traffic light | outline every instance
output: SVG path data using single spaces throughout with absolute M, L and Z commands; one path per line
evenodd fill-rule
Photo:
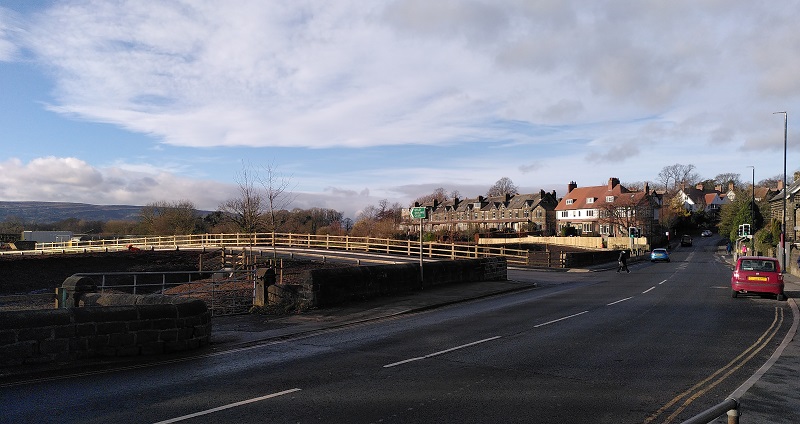
M 742 224 L 739 226 L 738 233 L 738 237 L 746 237 L 751 236 L 751 225 L 749 224 Z
M 740 224 L 737 231 L 737 237 L 742 237 L 743 235 L 743 225 Z
M 629 227 L 629 236 L 633 238 L 635 237 L 639 237 L 639 231 L 637 227 Z

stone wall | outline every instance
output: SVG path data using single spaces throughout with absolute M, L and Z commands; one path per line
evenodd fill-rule
M 414 263 L 386 265 L 364 266 L 334 269 L 323 269 L 311 270 L 298 290 L 298 294 L 308 307 L 321 307 L 416 290 L 437 285 L 462 282 L 507 280 L 507 263 L 504 257 L 488 258 L 448 261 L 426 262 L 423 268 L 424 281 L 420 279 L 419 264 Z
M 175 297 L 152 295 L 145 296 L 87 293 L 80 298 L 80 307 L 44 310 L 0 311 L 0 367 L 6 367 L 53 362 L 68 362 L 86 358 L 149 355 L 195 349 L 209 344 L 211 332 L 211 315 L 204 301 Z

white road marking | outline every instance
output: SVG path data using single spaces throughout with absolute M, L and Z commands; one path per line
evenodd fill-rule
M 154 424 L 167 424 L 176 422 L 220 411 L 267 399 L 276 397 L 302 390 L 298 388 L 288 390 L 267 395 L 222 406 L 195 413 L 182 416 L 158 422 Z
M 457 350 L 472 346 L 494 340 L 501 338 L 502 336 L 493 337 L 477 341 L 462 345 L 448 349 L 436 352 L 420 357 L 412 358 L 385 365 L 384 364 L 384 368 L 394 367 L 395 366 L 415 361 L 430 358 Z
M 626 297 L 628 298 L 621 299 L 611 303 L 610 303 L 605 306 L 611 306 L 615 304 L 620 303 L 631 299 L 634 297 Z
M 660 282 L 659 285 L 663 284 L 668 280 L 664 280 Z
M 656 287 L 654 286 L 648 289 L 641 293 L 644 294 L 645 294 L 655 289 Z
M 537 328 L 551 324 L 564 320 L 578 316 L 590 312 L 588 311 L 584 311 L 579 313 L 567 316 L 554 320 L 550 321 L 540 324 L 534 326 L 534 328 Z

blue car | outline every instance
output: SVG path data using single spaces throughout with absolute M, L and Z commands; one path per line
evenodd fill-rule
M 669 254 L 665 248 L 657 248 L 652 250 L 650 257 L 651 262 L 661 261 L 670 262 Z

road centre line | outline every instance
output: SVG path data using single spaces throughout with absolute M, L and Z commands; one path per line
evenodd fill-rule
M 611 306 L 631 299 L 634 297 L 626 297 L 628 298 L 621 299 L 611 303 L 609 303 L 605 306 Z
M 411 362 L 429 358 L 433 357 L 468 347 L 494 340 L 501 338 L 503 336 L 495 336 L 493 337 L 469 343 L 433 353 L 421 357 L 417 357 L 404 360 L 389 364 L 383 366 L 383 368 L 387 368 Z
M 158 422 L 154 424 L 167 424 L 176 422 L 220 411 L 267 399 L 276 397 L 302 390 L 298 388 L 294 388 L 280 392 L 229 404 L 214 408 L 166 420 Z
M 588 311 L 585 311 L 578 313 L 550 321 L 536 325 L 535 324 L 534 328 L 537 328 L 551 324 L 564 320 L 578 316 L 590 312 Z
M 664 284 L 667 280 L 664 280 L 659 283 L 657 284 L 661 285 Z
M 654 286 L 648 289 L 641 293 L 644 294 L 645 294 L 655 289 L 656 287 Z

